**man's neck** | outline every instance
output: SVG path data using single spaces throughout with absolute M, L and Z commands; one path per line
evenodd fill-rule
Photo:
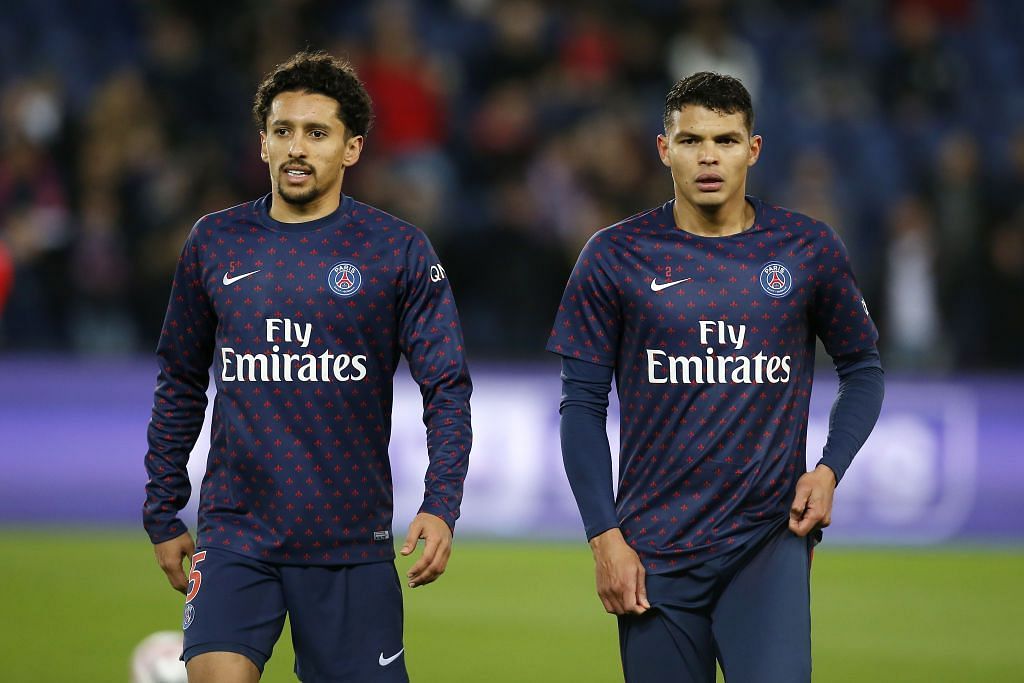
M 277 192 L 272 194 L 271 205 L 269 212 L 271 218 L 282 223 L 299 223 L 313 221 L 329 215 L 339 208 L 341 196 L 340 191 L 325 193 L 313 201 L 303 204 L 296 204 L 285 201 Z
M 683 200 L 677 195 L 674 204 L 674 219 L 677 228 L 703 237 L 724 237 L 740 233 L 750 228 L 755 220 L 755 209 L 747 202 L 743 193 L 738 193 L 735 197 L 720 205 L 711 207 L 700 207 Z

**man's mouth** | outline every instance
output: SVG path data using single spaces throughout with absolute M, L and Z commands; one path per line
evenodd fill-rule
M 287 178 L 290 183 L 298 184 L 303 182 L 313 174 L 313 170 L 307 167 L 291 166 L 286 166 L 283 170 Z
M 714 192 L 720 190 L 724 185 L 724 178 L 718 174 L 710 173 L 698 175 L 695 180 L 698 189 L 703 192 Z

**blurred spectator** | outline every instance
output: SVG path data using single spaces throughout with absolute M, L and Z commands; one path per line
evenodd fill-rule
M 991 366 L 1005 368 L 1020 368 L 1021 341 L 1024 337 L 1024 316 L 1021 312 L 1024 295 L 1024 203 L 1014 214 L 996 226 L 990 248 L 985 300 L 991 312 L 989 326 L 984 340 L 986 348 L 986 360 Z
M 456 183 L 455 172 L 442 150 L 447 137 L 447 93 L 457 80 L 455 70 L 442 62 L 441 56 L 423 51 L 418 38 L 413 6 L 400 0 L 388 0 L 373 5 L 371 12 L 371 32 L 369 45 L 357 68 L 374 103 L 375 119 L 371 132 L 372 144 L 366 148 L 366 165 L 383 164 L 383 168 L 372 170 L 375 176 L 389 176 L 385 182 L 371 186 L 359 183 L 356 188 L 364 189 L 365 201 L 387 207 L 395 213 L 433 233 L 450 224 L 450 217 L 446 212 Z
M 131 271 L 127 251 L 127 245 L 119 229 L 121 215 L 113 193 L 92 192 L 83 199 L 79 234 L 71 258 L 70 280 L 76 285 L 77 294 L 73 316 L 73 342 L 76 349 L 87 352 L 131 351 L 136 347 L 137 339 L 134 323 L 129 314 L 131 310 L 129 296 Z
M 422 51 L 418 39 L 411 7 L 400 0 L 388 0 L 375 4 L 372 10 L 372 24 L 369 48 L 358 66 L 360 76 L 370 93 L 375 109 L 374 136 L 375 151 L 389 157 L 403 153 L 440 149 L 446 138 L 445 71 L 436 56 Z
M 68 207 L 68 193 L 54 152 L 62 131 L 63 120 L 59 94 L 52 83 L 44 80 L 28 80 L 12 84 L 0 97 L 0 121 L 4 135 L 0 142 L 0 240 L 14 269 L 13 290 L 4 313 L 4 326 L 8 331 L 5 343 L 16 347 L 41 349 L 62 345 L 66 342 L 67 303 L 73 293 L 66 270 L 67 247 L 71 237 Z
M 668 47 L 668 71 L 673 81 L 698 71 L 710 71 L 733 76 L 741 80 L 749 91 L 756 105 L 760 92 L 760 70 L 758 58 L 751 45 L 735 34 L 730 28 L 724 0 L 690 0 L 687 4 L 688 15 L 683 23 L 685 30 L 673 38 Z
M 792 98 L 799 110 L 816 121 L 825 122 L 837 120 L 858 121 L 874 114 L 876 99 L 870 88 L 870 64 L 858 50 L 857 39 L 849 17 L 838 3 L 825 3 L 825 7 L 812 19 L 812 38 L 809 46 L 802 43 L 792 43 L 782 46 L 785 53 L 784 64 L 792 92 L 787 96 Z
M 472 156 L 474 165 L 485 181 L 500 182 L 520 174 L 531 157 L 533 147 L 541 131 L 531 91 L 528 84 L 520 81 L 500 81 L 485 94 L 470 124 L 470 140 L 473 149 Z
M 565 262 L 563 249 L 537 228 L 543 226 L 528 189 L 522 181 L 508 180 L 497 185 L 486 203 L 492 213 L 487 222 L 494 227 L 488 231 L 467 234 L 437 247 L 445 256 L 446 268 L 457 294 L 465 335 L 478 341 L 479 347 L 507 358 L 533 354 L 533 350 L 544 345 L 549 333 L 551 312 L 557 308 L 565 278 L 572 265 Z M 491 254 L 485 261 L 480 258 L 482 253 Z
M 917 370 L 946 366 L 946 349 L 938 302 L 938 284 L 936 274 L 936 243 L 935 228 L 930 210 L 921 198 L 907 195 L 889 210 L 888 225 L 891 236 L 885 255 L 887 275 L 885 286 L 886 295 L 884 324 L 887 368 Z
M 1012 215 L 1019 206 L 1024 205 L 1024 122 L 1022 122 L 1011 135 L 1005 149 L 1006 158 L 1005 163 L 1000 165 L 998 176 L 992 184 L 989 192 L 986 198 L 993 212 L 1002 220 Z
M 883 100 L 892 113 L 908 124 L 954 114 L 966 71 L 965 62 L 941 38 L 939 25 L 931 8 L 925 3 L 907 2 L 898 4 L 894 9 L 892 28 L 893 44 L 882 66 L 881 79 L 881 93 Z
M 990 219 L 984 196 L 984 180 L 981 175 L 978 142 L 968 131 L 955 131 L 946 135 L 940 142 L 938 159 L 930 179 L 929 202 L 935 213 L 937 256 L 936 266 L 942 317 L 946 321 L 954 358 L 959 364 L 976 365 L 982 361 L 979 330 L 984 328 L 984 309 L 975 304 L 982 299 L 982 266 L 986 249 L 985 239 Z

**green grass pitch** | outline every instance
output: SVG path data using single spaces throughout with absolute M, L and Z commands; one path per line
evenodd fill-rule
M 817 550 L 812 573 L 815 682 L 876 681 L 912 682 L 1024 680 L 1024 549 L 854 549 L 825 546 Z M 413 682 L 467 681 L 509 682 L 538 681 L 595 683 L 621 681 L 614 619 L 604 613 L 593 591 L 592 562 L 587 545 L 458 540 L 448 572 L 436 583 L 406 594 L 406 658 Z M 166 584 L 143 532 L 0 529 L 6 563 L 0 625 L 0 680 L 21 683 L 69 682 L 121 683 L 128 680 L 128 657 L 134 645 L 149 632 L 180 627 L 181 597 Z M 292 654 L 287 628 L 262 679 L 270 683 L 291 681 Z M 400 559 L 400 572 L 412 562 Z

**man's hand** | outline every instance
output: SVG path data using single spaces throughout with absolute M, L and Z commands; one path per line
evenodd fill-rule
M 405 542 L 400 551 L 401 555 L 408 556 L 414 551 L 420 538 L 425 541 L 422 557 L 408 570 L 409 586 L 413 588 L 433 582 L 445 571 L 451 553 L 452 541 L 452 533 L 447 523 L 439 517 L 429 513 L 421 512 L 411 521 Z
M 626 542 L 619 528 L 613 528 L 594 537 L 590 542 L 595 561 L 597 591 L 606 611 L 617 615 L 634 614 L 641 614 L 651 608 L 646 595 L 645 570 L 637 554 Z
M 828 466 L 819 464 L 815 469 L 802 475 L 798 481 L 790 512 L 789 529 L 798 536 L 803 537 L 817 529 L 825 528 L 830 525 L 836 479 L 834 473 Z
M 187 532 L 175 538 L 155 545 L 154 549 L 157 561 L 161 568 L 165 573 L 172 587 L 185 595 L 188 585 L 188 580 L 182 565 L 183 561 L 190 562 L 195 550 L 194 542 L 190 534 Z

